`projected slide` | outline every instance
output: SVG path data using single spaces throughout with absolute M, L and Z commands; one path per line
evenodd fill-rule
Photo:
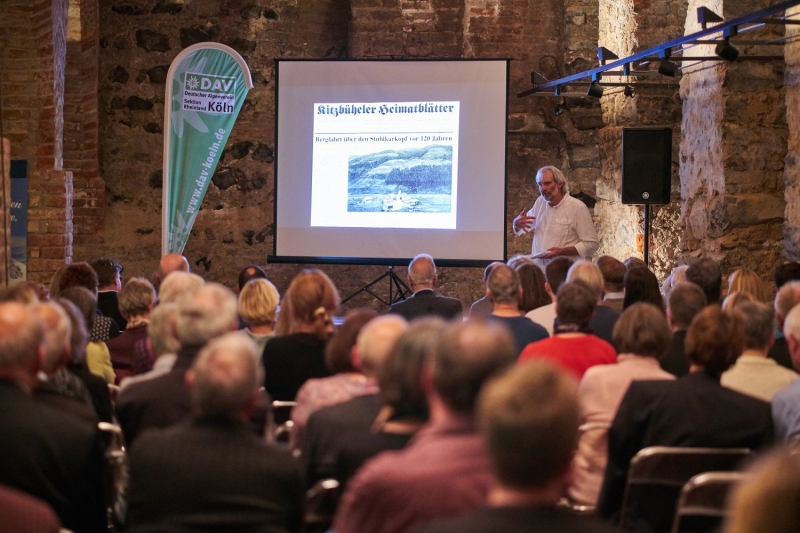
M 457 200 L 459 101 L 436 102 L 314 103 L 311 226 L 345 227 L 452 229 L 456 227 Z

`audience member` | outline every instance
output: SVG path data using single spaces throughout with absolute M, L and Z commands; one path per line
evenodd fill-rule
M 176 253 L 171 253 L 164 256 L 160 259 L 158 269 L 154 276 L 154 281 L 153 285 L 159 290 L 161 284 L 166 278 L 170 274 L 174 272 L 181 272 L 190 273 L 190 266 L 188 260 L 180 254 Z
M 534 264 L 525 263 L 519 265 L 515 268 L 520 278 L 520 284 L 522 291 L 519 301 L 520 309 L 524 315 L 533 310 L 552 303 L 552 299 L 547 291 L 545 286 L 546 282 L 543 271 Z
M 553 336 L 528 345 L 522 352 L 519 358 L 520 362 L 541 358 L 550 360 L 569 372 L 579 381 L 587 370 L 594 365 L 616 363 L 617 353 L 612 345 L 591 333 L 589 323 L 597 305 L 598 293 L 581 280 L 564 283 L 559 290 L 557 300 L 557 325 Z
M 440 316 L 446 319 L 461 317 L 462 313 L 462 305 L 459 299 L 435 294 L 434 290 L 439 282 L 433 258 L 427 254 L 418 254 L 410 263 L 408 269 L 408 284 L 414 294 L 406 300 L 392 304 L 388 312 L 399 314 L 409 321 L 417 317 L 431 314 Z
M 136 376 L 130 376 L 120 384 L 121 391 L 133 384 L 145 381 L 168 373 L 172 368 L 177 358 L 177 354 L 180 348 L 180 344 L 173 331 L 173 325 L 176 321 L 178 306 L 174 303 L 161 303 L 150 313 L 150 321 L 147 331 L 147 342 L 155 360 L 153 367 L 150 371 Z
M 721 375 L 721 385 L 768 402 L 771 401 L 775 393 L 787 386 L 799 376 L 796 372 L 779 366 L 775 361 L 767 357 L 768 350 L 774 341 L 773 314 L 769 307 L 759 302 L 745 302 L 734 308 L 742 320 L 744 329 L 744 350 L 732 367 Z
M 696 284 L 702 289 L 706 297 L 707 305 L 719 305 L 721 296 L 722 274 L 719 265 L 713 260 L 709 258 L 701 258 L 690 265 L 686 272 L 686 280 Z
M 693 319 L 706 305 L 706 298 L 702 289 L 696 284 L 684 281 L 676 285 L 670 290 L 667 308 L 667 318 L 672 334 L 672 340 L 666 353 L 661 359 L 661 368 L 677 377 L 682 377 L 689 373 L 689 361 L 685 351 L 685 343 L 686 333 Z
M 470 306 L 469 317 L 472 318 L 484 317 L 492 313 L 492 304 L 488 301 L 485 290 L 489 275 L 494 268 L 503 264 L 502 262 L 495 261 L 486 266 L 483 273 L 484 295 Z
M 625 289 L 625 294 L 623 302 L 623 309 L 638 302 L 644 302 L 653 304 L 664 312 L 664 301 L 658 283 L 656 276 L 648 269 L 644 269 L 638 267 L 627 270 L 624 277 Z
M 83 287 L 90 291 L 96 300 L 98 295 L 98 278 L 96 273 L 87 262 L 80 262 L 68 265 L 65 267 L 59 279 L 56 294 L 59 295 L 63 291 L 71 287 Z M 120 331 L 117 323 L 109 317 L 98 315 L 90 332 L 91 341 L 100 342 L 104 342 L 119 335 Z
M 318 480 L 335 476 L 337 460 L 343 437 L 350 431 L 370 430 L 382 407 L 381 398 L 376 394 L 365 394 L 339 404 L 323 408 L 312 414 L 308 419 L 302 442 L 302 452 L 301 457 L 305 465 L 307 485 L 311 486 Z M 356 353 L 357 365 L 368 379 L 374 380 L 382 373 L 388 357 L 398 340 L 408 327 L 408 323 L 399 315 L 389 314 L 373 319 L 359 334 L 356 344 Z M 420 321 L 420 325 L 414 327 L 415 334 L 424 337 L 421 326 L 434 318 L 428 318 Z
M 782 332 L 784 328 L 785 320 L 792 308 L 800 304 L 800 281 L 788 281 L 778 291 L 775 297 L 774 304 L 774 310 L 778 331 L 776 335 L 775 341 L 769 352 L 768 356 L 776 361 L 782 366 L 790 369 L 794 368 L 792 363 L 786 338 Z
M 200 276 L 196 274 L 187 272 L 177 271 L 171 273 L 164 278 L 158 288 L 158 295 L 159 303 L 177 303 L 182 298 L 186 298 L 192 296 L 205 284 L 205 280 Z
M 268 444 L 251 433 L 246 424 L 251 410 L 258 400 L 263 371 L 253 342 L 233 332 L 208 343 L 200 352 L 186 377 L 194 413 L 192 419 L 168 429 L 151 431 L 141 437 L 131 448 L 128 529 L 131 533 L 154 531 L 185 531 L 211 528 L 217 531 L 255 531 L 298 532 L 301 526 L 303 489 L 299 474 L 288 452 Z
M 26 305 L 30 305 L 49 300 L 49 295 L 47 290 L 42 284 L 24 280 L 20 280 L 11 285 L 0 290 L 0 302 L 17 302 Z
M 771 408 L 775 429 L 776 440 L 782 441 L 787 440 L 796 441 L 800 436 L 800 380 L 795 380 L 790 385 L 779 391 L 773 396 Z M 788 314 L 783 326 L 783 333 L 787 342 L 791 359 L 796 369 L 800 370 L 800 306 L 795 306 Z
M 366 464 L 349 483 L 334 520 L 334 529 L 339 533 L 391 533 L 409 531 L 436 518 L 452 517 L 475 509 L 485 502 L 492 478 L 483 442 L 475 430 L 474 413 L 476 398 L 484 382 L 497 371 L 513 362 L 516 355 L 513 341 L 507 330 L 500 325 L 479 321 L 451 323 L 443 334 L 434 355 L 427 395 L 431 420 L 404 450 L 384 452 Z
M 735 292 L 743 292 L 749 294 L 757 302 L 763 303 L 767 301 L 767 295 L 764 286 L 757 273 L 747 268 L 741 267 L 733 272 L 728 278 L 728 294 Z
M 240 293 L 246 284 L 250 281 L 256 279 L 261 279 L 268 280 L 268 277 L 263 268 L 257 265 L 251 265 L 242 270 L 239 274 L 237 282 L 237 293 Z
M 774 276 L 774 280 L 776 285 L 776 289 L 780 289 L 785 283 L 792 281 L 800 281 L 800 263 L 794 261 L 779 266 L 775 269 Z
M 649 303 L 640 302 L 632 305 L 623 312 L 614 329 L 614 344 L 619 347 L 618 363 L 614 365 L 598 365 L 588 369 L 582 379 L 578 389 L 578 396 L 583 423 L 611 424 L 621 401 L 631 382 L 643 380 L 671 380 L 675 377 L 659 367 L 659 358 L 664 354 L 670 343 L 671 334 L 664 312 Z M 607 460 L 607 432 L 603 430 L 586 431 L 581 435 L 575 461 L 575 477 L 568 493 L 571 500 L 582 505 L 596 506 Z
M 154 362 L 154 357 L 147 343 L 147 333 L 149 322 L 149 317 L 154 305 L 156 297 L 155 290 L 151 283 L 144 278 L 138 277 L 129 280 L 119 293 L 119 304 L 120 312 L 127 321 L 128 327 L 120 336 L 107 342 L 116 377 L 117 384 L 130 376 L 142 374 L 152 369 Z
M 4 485 L 0 485 L 0 515 L 3 519 L 0 525 L 0 533 L 59 533 L 66 530 L 61 529 L 61 524 L 52 507 L 42 500 L 26 493 Z
M 103 499 L 103 458 L 96 427 L 76 418 L 67 416 L 35 402 L 30 395 L 37 385 L 44 340 L 44 326 L 30 309 L 19 303 L 0 303 L 0 430 L 4 436 L 0 441 L 0 483 L 25 492 L 48 503 L 57 514 L 64 527 L 78 533 L 95 533 L 106 530 L 106 511 Z
M 238 306 L 239 315 L 246 325 L 240 332 L 255 342 L 261 354 L 267 342 L 275 337 L 274 327 L 276 319 L 277 309 L 280 300 L 280 296 L 274 285 L 266 279 L 260 278 L 254 278 L 246 283 L 239 291 Z
M 558 257 L 549 262 L 545 269 L 545 275 L 546 281 L 545 288 L 552 300 L 550 304 L 542 306 L 527 313 L 525 317 L 542 326 L 547 330 L 549 335 L 552 335 L 556 316 L 556 295 L 560 287 L 566 280 L 569 269 L 574 261 L 565 257 Z
M 620 313 L 606 306 L 601 305 L 604 294 L 604 279 L 599 268 L 589 261 L 584 260 L 580 260 L 570 267 L 567 277 L 567 281 L 581 280 L 587 284 L 594 292 L 597 298 L 597 305 L 590 320 L 589 328 L 593 334 L 609 343 L 613 343 L 613 328 L 618 318 Z
M 512 268 L 506 265 L 500 265 L 491 272 L 487 285 L 487 295 L 493 306 L 493 312 L 488 318 L 503 324 L 510 330 L 514 339 L 518 355 L 530 343 L 545 339 L 549 336 L 546 329 L 542 326 L 533 322 L 523 315 L 519 307 L 519 301 L 522 294 L 522 290 L 518 273 Z M 538 270 L 535 265 L 527 265 L 531 268 Z
M 485 506 L 470 514 L 424 526 L 419 533 L 488 533 L 498 531 L 511 533 L 535 531 L 542 533 L 585 533 L 611 531 L 606 526 L 588 517 L 576 515 L 556 505 L 570 481 L 572 452 L 577 441 L 579 416 L 573 380 L 546 363 L 533 363 L 529 365 L 515 367 L 487 385 L 479 398 L 478 423 L 487 448 L 492 470 L 498 482 L 490 489 Z
M 325 366 L 334 374 L 328 377 L 308 379 L 299 389 L 296 397 L 297 405 L 291 410 L 291 419 L 293 423 L 290 444 L 293 449 L 299 449 L 304 429 L 309 416 L 320 408 L 344 402 L 360 395 L 377 393 L 377 386 L 374 380 L 361 372 L 356 355 L 356 340 L 363 327 L 378 314 L 374 311 L 369 309 L 356 309 L 347 314 L 342 325 L 337 328 L 325 348 Z
M 292 281 L 285 295 L 281 314 L 288 313 L 291 318 L 291 334 L 276 337 L 266 344 L 262 357 L 266 373 L 265 388 L 273 400 L 294 401 L 299 389 L 307 379 L 326 377 L 332 374 L 325 365 L 324 356 L 325 345 L 334 331 L 332 317 L 340 302 L 338 291 L 329 278 L 319 269 L 301 271 Z
M 679 265 L 673 269 L 669 276 L 667 276 L 662 284 L 662 294 L 666 302 L 669 298 L 669 295 L 672 288 L 681 283 L 686 281 L 686 270 L 688 270 L 688 265 Z
M 772 441 L 772 427 L 769 404 L 720 385 L 719 376 L 738 358 L 744 343 L 741 320 L 734 314 L 728 314 L 717 306 L 708 306 L 699 313 L 692 322 L 687 333 L 686 350 L 691 365 L 689 374 L 674 381 L 633 381 L 623 399 L 609 431 L 608 444 L 608 462 L 597 509 L 599 516 L 609 519 L 619 514 L 630 461 L 638 451 L 649 446 L 671 446 L 760 449 Z M 646 526 L 654 531 L 669 531 L 672 522 L 678 487 L 670 496 L 628 498 L 628 508 L 632 523 L 622 525 L 627 529 L 631 524 L 635 530 Z
M 598 258 L 595 262 L 600 271 L 603 278 L 604 286 L 604 295 L 601 304 L 621 313 L 623 308 L 626 267 L 622 262 L 611 256 L 605 255 Z
M 506 264 L 510 267 L 516 270 L 520 267 L 525 264 L 536 265 L 536 262 L 532 259 L 530 255 L 517 254 L 507 260 Z
M 102 315 L 112 318 L 117 324 L 120 330 L 123 331 L 127 328 L 127 321 L 122 315 L 119 310 L 118 301 L 118 293 L 122 287 L 122 277 L 123 267 L 116 261 L 109 258 L 101 257 L 92 261 L 90 265 L 97 274 L 98 278 L 98 283 L 97 306 Z
M 86 364 L 92 373 L 101 377 L 108 383 L 112 384 L 116 382 L 116 378 L 110 357 L 110 353 L 105 342 L 94 341 L 90 338 L 86 348 Z M 61 292 L 59 297 L 71 301 L 82 314 L 87 331 L 91 331 L 97 316 L 97 303 L 93 294 L 83 287 L 72 287 Z
M 631 256 L 623 261 L 624 267 L 625 265 L 626 270 L 630 270 L 633 268 L 648 268 L 647 263 L 643 260 L 634 256 Z
M 117 402 L 117 414 L 127 442 L 131 445 L 143 431 L 152 428 L 164 428 L 179 422 L 189 415 L 191 410 L 191 401 L 184 384 L 184 375 L 194 361 L 199 351 L 210 340 L 230 331 L 235 331 L 238 326 L 235 295 L 228 289 L 216 283 L 207 283 L 191 296 L 180 300 L 175 321 L 175 332 L 180 345 L 177 357 L 171 370 L 165 374 L 127 387 L 120 392 Z
M 742 291 L 735 291 L 730 293 L 723 299 L 721 307 L 725 311 L 733 311 L 737 307 L 745 303 L 752 303 L 756 301 L 750 293 Z

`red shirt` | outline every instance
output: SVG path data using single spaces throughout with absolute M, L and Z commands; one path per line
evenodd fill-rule
M 612 364 L 617 362 L 617 354 L 612 345 L 596 336 L 590 334 L 573 337 L 567 337 L 559 335 L 555 335 L 546 339 L 528 344 L 523 350 L 519 358 L 519 362 L 529 361 L 538 358 L 547 360 L 568 371 L 579 380 L 590 367 L 600 364 Z

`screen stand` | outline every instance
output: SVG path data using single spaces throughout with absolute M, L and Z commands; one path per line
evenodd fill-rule
M 412 294 L 411 290 L 408 286 L 395 272 L 393 266 L 389 266 L 383 274 L 363 287 L 346 297 L 341 303 L 342 305 L 365 291 L 388 307 L 394 303 L 406 299 L 406 296 Z M 387 277 L 389 284 L 389 296 L 388 301 L 383 299 L 381 296 L 373 292 L 372 288 Z

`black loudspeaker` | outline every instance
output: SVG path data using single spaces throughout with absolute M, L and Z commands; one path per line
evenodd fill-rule
M 623 204 L 670 204 L 672 144 L 672 132 L 670 128 L 624 128 L 622 135 L 622 180 L 621 195 Z

